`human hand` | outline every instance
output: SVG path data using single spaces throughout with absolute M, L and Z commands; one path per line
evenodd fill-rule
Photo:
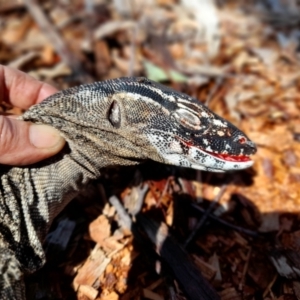
M 8 117 L 0 116 L 0 164 L 15 165 L 25 165 L 34 163 L 40 161 L 57 153 L 61 150 L 65 143 L 64 139 L 60 136 L 57 130 L 47 125 L 38 125 Z M 31 106 L 42 101 L 42 100 L 58 91 L 54 87 L 39 81 L 20 71 L 0 65 L 0 101 L 6 102 L 23 109 L 27 109 Z

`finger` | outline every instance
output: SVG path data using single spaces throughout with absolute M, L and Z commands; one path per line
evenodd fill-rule
M 15 165 L 26 165 L 34 163 L 49 157 L 59 152 L 63 147 L 65 143 L 64 139 L 62 138 L 57 130 L 47 125 L 38 125 L 2 116 L 0 116 L 0 164 Z
M 19 107 L 23 109 L 27 109 L 31 106 L 42 101 L 44 99 L 53 94 L 57 92 L 57 89 L 50 85 L 39 81 L 28 75 L 20 71 L 6 66 L 0 65 L 0 101 L 10 102 L 14 106 Z

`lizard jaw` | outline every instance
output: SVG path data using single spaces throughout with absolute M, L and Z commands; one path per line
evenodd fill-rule
M 236 162 L 244 162 L 251 161 L 251 158 L 249 156 L 243 155 L 235 155 L 223 154 L 219 154 L 207 151 L 203 151 L 206 152 L 209 154 L 222 160 Z
M 239 156 L 227 155 L 229 154 L 212 153 L 190 144 L 184 150 L 182 146 L 182 141 L 177 140 L 173 140 L 168 144 L 167 148 L 165 143 L 156 136 L 151 135 L 149 138 L 155 148 L 155 152 L 160 154 L 163 162 L 169 164 L 178 166 L 187 167 L 200 170 L 205 170 L 215 172 L 223 172 L 235 170 L 240 170 L 248 168 L 253 165 L 253 161 L 246 155 Z
M 242 170 L 250 167 L 253 165 L 253 161 L 247 157 L 247 160 L 242 161 L 230 160 L 226 160 L 217 156 L 207 152 L 195 147 L 191 147 L 187 156 L 183 156 L 178 153 L 164 153 L 165 162 L 170 164 L 179 166 L 193 168 L 193 169 L 210 171 L 215 172 L 223 172 L 235 170 Z
M 206 170 L 216 172 L 223 172 L 235 170 L 240 170 L 245 169 L 251 167 L 254 163 L 249 156 L 245 155 L 241 155 L 237 156 L 233 155 L 217 153 L 209 152 L 205 150 L 198 148 L 199 147 L 189 146 L 189 152 L 187 158 L 191 164 L 191 168 Z

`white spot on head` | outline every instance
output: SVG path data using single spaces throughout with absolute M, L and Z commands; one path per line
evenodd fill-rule
M 227 127 L 226 123 L 222 122 L 221 120 L 213 118 L 215 119 L 212 120 L 214 125 L 223 127 Z

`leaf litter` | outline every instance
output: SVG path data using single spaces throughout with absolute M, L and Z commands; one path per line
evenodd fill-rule
M 258 145 L 258 152 L 253 158 L 256 164 L 249 170 L 227 174 L 213 174 L 150 163 L 137 167 L 109 169 L 98 182 L 92 184 L 73 201 L 55 221 L 46 243 L 48 262 L 44 268 L 27 278 L 29 299 L 142 299 L 299 299 L 300 254 L 300 215 L 300 151 L 299 36 L 300 8 L 296 1 L 271 0 L 267 1 L 200 1 L 152 0 L 108 1 L 102 0 L 50 1 L 14 0 L 0 2 L 0 63 L 20 69 L 61 89 L 78 84 L 122 76 L 146 76 L 162 82 L 191 95 L 208 104 L 210 108 L 242 129 Z M 207 295 L 190 292 L 200 276 L 198 270 L 207 280 L 200 283 L 210 291 Z M 20 110 L 3 103 L 0 111 L 7 114 L 21 114 Z M 185 280 L 187 266 L 194 272 L 190 280 Z M 224 185 L 224 189 L 219 201 L 213 204 Z

